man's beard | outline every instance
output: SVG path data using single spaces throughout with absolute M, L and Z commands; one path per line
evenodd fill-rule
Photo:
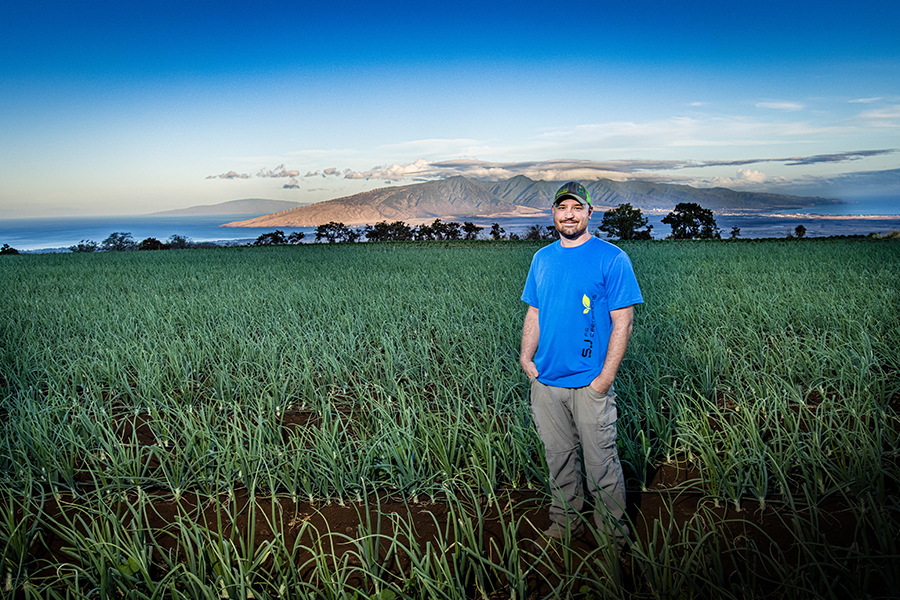
M 587 225 L 583 228 L 578 228 L 578 222 L 574 223 L 560 223 L 561 226 L 570 225 L 574 225 L 575 229 L 570 233 L 565 233 L 563 229 L 559 226 L 557 226 L 557 230 L 561 237 L 565 237 L 567 239 L 573 240 L 577 239 L 582 236 L 587 229 Z

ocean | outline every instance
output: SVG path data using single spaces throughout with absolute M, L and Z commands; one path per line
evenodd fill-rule
M 99 243 L 115 232 L 130 233 L 136 242 L 152 237 L 164 242 L 173 235 L 183 236 L 194 242 L 211 242 L 240 244 L 252 242 L 260 235 L 279 229 L 287 235 L 295 231 L 301 231 L 314 240 L 315 227 L 300 228 L 290 227 L 242 228 L 220 227 L 224 223 L 247 219 L 258 215 L 202 215 L 198 216 L 121 216 L 0 219 L 0 244 L 6 244 L 20 251 L 53 250 L 65 249 L 84 240 L 91 240 Z
M 262 234 L 279 229 L 287 235 L 295 231 L 304 232 L 307 242 L 314 240 L 315 227 L 221 228 L 223 223 L 251 218 L 256 215 L 202 215 L 198 216 L 121 216 L 0 219 L 0 245 L 5 244 L 23 252 L 64 251 L 83 240 L 101 242 L 114 232 L 130 233 L 136 242 L 151 237 L 164 241 L 173 235 L 183 236 L 194 242 L 216 242 L 222 244 L 249 244 Z M 900 201 L 893 199 L 869 199 L 845 204 L 795 209 L 788 214 L 716 214 L 716 220 L 724 238 L 728 237 L 733 227 L 739 227 L 741 238 L 785 237 L 799 225 L 805 226 L 808 237 L 879 234 L 900 230 Z M 481 235 L 486 238 L 492 222 L 497 222 L 509 233 L 521 233 L 532 224 L 552 225 L 549 213 L 545 218 L 471 219 L 485 228 Z M 661 223 L 662 215 L 647 215 L 655 238 L 662 238 L 670 233 L 670 227 Z M 602 215 L 595 214 L 591 221 L 591 231 L 599 225 Z

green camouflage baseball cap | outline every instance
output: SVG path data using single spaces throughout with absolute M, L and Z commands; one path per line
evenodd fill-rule
M 556 192 L 553 203 L 554 206 L 563 199 L 568 198 L 572 198 L 582 204 L 586 204 L 592 207 L 589 193 L 582 184 L 573 181 L 565 184 Z

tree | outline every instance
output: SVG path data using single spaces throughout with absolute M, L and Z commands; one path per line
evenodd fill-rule
M 372 226 L 365 226 L 364 234 L 368 241 L 408 241 L 414 239 L 415 231 L 409 225 L 402 221 L 397 221 L 390 223 L 386 221 L 381 221 Z
M 304 232 L 300 231 L 294 231 L 288 235 L 287 240 L 288 244 L 299 244 L 306 237 Z
M 436 240 L 457 240 L 461 239 L 461 225 L 456 222 L 443 222 L 439 219 L 435 219 L 431 226 L 434 236 Z
M 417 227 L 414 234 L 415 240 L 420 241 L 426 241 L 435 239 L 435 233 L 432 227 L 428 225 L 423 223 Z
M 464 233 L 464 240 L 476 240 L 479 234 L 483 229 L 483 227 L 478 226 L 471 222 L 467 221 L 463 223 L 462 229 Z
M 431 225 L 423 224 L 418 227 L 415 233 L 415 239 L 420 241 L 441 240 L 456 240 L 461 239 L 461 227 L 459 223 L 455 222 L 443 222 L 439 219 L 435 219 Z
M 169 238 L 165 244 L 171 249 L 184 249 L 192 247 L 193 244 L 188 237 L 176 234 L 172 234 Z
M 536 224 L 526 229 L 523 239 L 532 241 L 537 240 L 546 240 L 558 238 L 558 233 L 554 226 L 550 226 L 542 227 Z
M 145 250 L 161 250 L 169 248 L 158 239 L 150 237 L 145 239 L 140 242 L 138 246 L 138 250 L 144 251 Z
M 599 230 L 605 232 L 608 236 L 615 237 L 621 240 L 651 239 L 652 225 L 647 225 L 648 219 L 642 215 L 641 210 L 632 207 L 630 203 L 619 204 L 616 208 L 605 212 Z M 646 230 L 638 232 L 638 228 L 647 226 Z
M 137 246 L 130 232 L 112 232 L 101 244 L 101 246 L 104 251 L 124 251 L 135 250 Z
M 492 227 L 490 232 L 490 236 L 492 240 L 500 240 L 504 239 L 505 229 L 500 227 L 499 223 L 492 223 Z
M 794 231 L 797 238 L 801 238 L 801 239 L 805 236 L 806 232 L 806 229 L 804 225 L 801 224 L 796 227 Z
M 543 239 L 542 227 L 536 224 L 535 224 L 527 228 L 523 236 L 523 240 L 539 240 Z
M 740 234 L 741 228 L 737 226 L 733 226 L 731 231 L 730 236 L 731 239 L 735 239 L 740 236 Z
M 4 243 L 0 251 L 0 255 L 15 255 L 19 254 L 18 250 Z
M 354 242 L 358 240 L 361 234 L 358 230 L 352 229 L 341 222 L 332 222 L 323 225 L 319 225 L 316 229 L 316 236 L 315 241 L 320 242 L 324 239 L 329 243 Z
M 274 232 L 266 233 L 259 236 L 253 243 L 254 246 L 260 246 L 283 245 L 287 244 L 287 241 L 282 230 L 275 230 Z
M 344 242 L 345 241 L 349 243 L 354 243 L 358 241 L 363 234 L 357 229 L 352 229 L 348 228 L 344 238 Z
M 680 203 L 676 205 L 675 210 L 662 219 L 663 223 L 671 226 L 672 230 L 671 239 L 721 239 L 721 233 L 715 222 L 713 211 L 709 209 L 705 209 L 694 203 Z
M 443 232 L 444 238 L 442 239 L 449 240 L 458 240 L 462 239 L 462 230 L 461 232 L 462 225 L 457 222 L 449 222 L 443 225 L 445 225 Z
M 93 252 L 98 251 L 99 245 L 96 241 L 90 240 L 86 240 L 82 239 L 79 243 L 68 248 L 72 252 Z

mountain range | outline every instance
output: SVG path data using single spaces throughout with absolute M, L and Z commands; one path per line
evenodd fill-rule
M 244 221 L 236 221 L 223 225 L 230 227 L 312 227 L 333 221 L 351 225 L 372 224 L 381 221 L 425 222 L 436 218 L 454 220 L 546 214 L 553 194 L 564 182 L 535 181 L 522 175 L 496 182 L 484 182 L 456 175 L 447 179 L 378 189 L 309 205 L 290 208 Z M 602 179 L 585 183 L 595 209 L 608 210 L 623 203 L 648 211 L 672 211 L 677 203 L 692 202 L 714 211 L 763 211 L 795 209 L 824 204 L 839 204 L 841 200 L 736 191 L 725 188 L 694 188 L 686 185 L 664 184 L 639 181 L 620 182 Z

